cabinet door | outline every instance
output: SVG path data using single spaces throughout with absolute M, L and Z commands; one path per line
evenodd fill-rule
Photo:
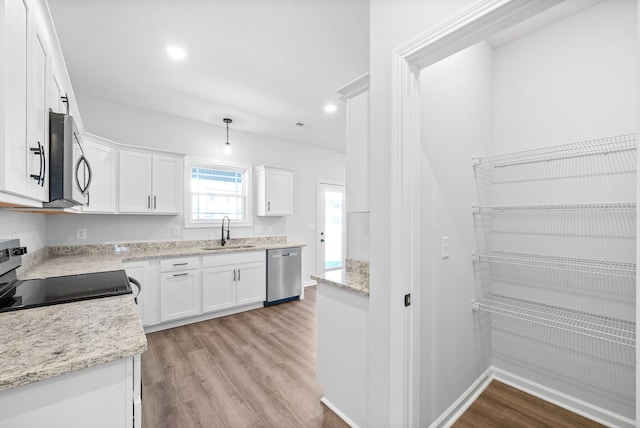
M 31 180 L 30 196 L 41 201 L 48 201 L 48 184 L 46 162 L 48 155 L 48 136 L 49 132 L 48 107 L 48 59 L 47 49 L 42 38 L 42 34 L 35 24 L 35 18 L 32 22 L 32 31 L 30 31 L 29 54 L 29 70 L 27 92 L 28 97 L 27 102 L 28 169 Z
M 29 9 L 25 0 L 5 0 L 4 5 L 6 15 L 2 24 L 3 31 L 6 38 L 3 43 L 7 57 L 2 62 L 2 66 L 5 70 L 4 81 L 0 81 L 4 88 L 4 99 L 0 99 L 2 106 L 0 113 L 4 115 L 4 120 L 0 119 L 0 130 L 4 124 L 4 135 L 0 136 L 0 145 L 5 149 L 1 156 L 2 160 L 3 190 L 24 196 L 29 196 L 30 181 L 30 171 L 27 165 L 28 159 L 27 138 L 27 57 Z
M 91 166 L 92 174 L 92 181 L 86 198 L 87 204 L 81 208 L 83 212 L 104 213 L 114 213 L 116 208 L 116 192 L 117 172 L 116 151 L 112 147 L 85 139 L 84 149 L 86 157 Z
M 292 214 L 292 203 L 293 175 L 291 171 L 272 169 L 266 169 L 266 215 L 271 215 L 275 216 L 282 215 L 288 215 Z
M 236 289 L 235 278 L 237 273 L 233 266 L 223 266 L 203 269 L 202 273 L 203 295 L 203 311 L 204 313 L 217 311 L 235 306 L 236 298 Z
M 177 214 L 181 212 L 181 197 L 180 199 L 182 184 L 182 159 L 174 157 L 155 155 L 153 157 L 153 193 L 152 208 L 155 213 Z
M 236 299 L 237 306 L 264 301 L 265 299 L 266 286 L 265 273 L 265 263 L 248 263 L 246 264 L 239 264 L 236 268 L 237 275 L 236 294 L 237 298 Z
M 152 195 L 151 188 L 152 166 L 152 157 L 150 154 L 125 151 L 119 151 L 118 182 L 118 207 L 120 213 L 149 213 L 152 209 L 151 201 Z
M 161 302 L 160 306 L 161 310 L 160 316 L 162 322 L 184 318 L 196 315 L 200 313 L 198 306 L 199 299 L 197 295 L 198 291 L 198 277 L 199 273 L 196 271 L 190 271 L 186 272 L 161 274 L 161 294 L 160 298 Z

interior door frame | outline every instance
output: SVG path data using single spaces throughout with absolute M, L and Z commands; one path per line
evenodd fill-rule
M 347 221 L 346 214 L 347 210 L 346 203 L 346 183 L 332 180 L 318 179 L 317 188 L 316 226 L 316 230 L 317 268 L 316 270 L 318 274 L 324 272 L 324 266 L 322 266 L 323 257 L 322 256 L 322 246 L 320 241 L 319 232 L 322 226 L 320 221 L 324 216 L 321 211 L 323 208 L 321 194 L 321 189 L 323 185 L 341 186 L 345 188 L 345 203 L 343 211 L 343 221 L 344 221 L 342 245 L 343 255 L 346 256 L 347 246 L 346 247 L 347 227 Z
M 420 427 L 420 287 L 421 281 L 420 220 L 421 216 L 420 199 L 421 190 L 420 175 L 421 131 L 420 70 L 479 42 L 507 27 L 514 25 L 564 1 L 560 0 L 485 0 L 477 3 L 441 25 L 406 43 L 391 53 L 391 135 L 390 196 L 391 216 L 396 222 L 396 239 L 391 240 L 390 257 L 390 276 L 396 279 L 391 287 L 390 321 L 390 421 L 393 426 Z M 406 294 L 411 294 L 411 306 L 405 307 L 402 303 Z

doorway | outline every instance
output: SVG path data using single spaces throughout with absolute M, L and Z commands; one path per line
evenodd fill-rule
M 392 420 L 401 422 L 403 426 L 417 426 L 431 422 L 420 418 L 421 408 L 420 385 L 413 381 L 421 372 L 420 361 L 423 356 L 420 351 L 421 337 L 431 334 L 420 326 L 420 313 L 429 317 L 434 315 L 419 304 L 424 300 L 419 293 L 429 291 L 420 286 L 422 278 L 435 277 L 433 268 L 422 263 L 422 245 L 413 238 L 424 227 L 432 227 L 430 222 L 421 221 L 425 207 L 415 203 L 421 196 L 421 175 L 429 173 L 422 168 L 420 147 L 421 137 L 421 109 L 426 108 L 421 99 L 420 71 L 457 52 L 496 33 L 498 28 L 517 23 L 546 9 L 550 3 L 541 1 L 521 2 L 514 0 L 508 0 L 503 2 L 487 2 L 459 20 L 453 20 L 394 51 L 392 63 L 392 132 L 396 138 L 392 140 L 391 190 L 398 190 L 392 200 L 390 217 L 400 224 L 398 239 L 391 241 L 391 276 L 399 279 L 400 286 L 392 289 L 392 302 L 400 301 L 403 295 L 411 293 L 412 301 L 418 304 L 406 309 L 400 305 L 391 306 L 391 342 L 392 396 L 403 397 L 392 403 Z M 442 233 L 429 243 L 434 243 L 432 250 L 443 263 L 451 264 L 451 260 L 456 260 L 456 254 L 449 255 L 449 227 L 446 236 Z M 433 382 L 429 382 L 432 394 L 441 394 Z M 447 421 L 438 420 L 431 426 L 439 426 Z M 451 326 L 447 325 L 448 337 L 452 337 Z M 432 415 L 438 415 L 441 409 L 432 409 Z M 462 402 L 458 401 L 448 410 L 453 410 Z M 465 393 L 473 394 L 474 384 Z
M 318 273 L 322 272 L 343 269 L 346 255 L 346 186 L 338 183 L 319 181 L 318 187 Z

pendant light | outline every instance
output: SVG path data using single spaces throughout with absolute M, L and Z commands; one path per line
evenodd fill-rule
M 229 141 L 229 123 L 232 123 L 232 119 L 228 118 L 224 118 L 223 120 L 226 124 L 226 131 L 227 135 L 226 142 L 224 148 L 224 153 L 227 154 L 231 154 L 231 147 Z

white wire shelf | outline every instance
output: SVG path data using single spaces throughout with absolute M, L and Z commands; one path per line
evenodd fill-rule
M 484 206 L 472 205 L 473 213 L 487 214 L 495 212 L 516 212 L 539 211 L 610 211 L 629 211 L 636 210 L 636 202 L 606 202 L 602 203 L 565 204 L 518 205 L 508 205 Z
M 635 348 L 636 338 L 635 322 L 549 305 L 492 294 L 484 298 L 472 300 L 472 309 L 484 311 L 525 321 L 544 326 L 551 327 Z
M 474 166 L 481 165 L 487 165 L 499 168 L 565 159 L 599 155 L 636 150 L 636 134 L 626 134 L 623 135 L 554 146 L 511 153 L 477 158 L 473 158 Z
M 488 254 L 472 254 L 474 261 L 504 264 L 575 272 L 635 279 L 636 275 L 636 263 L 619 262 L 606 260 L 587 259 L 530 254 L 495 251 Z

